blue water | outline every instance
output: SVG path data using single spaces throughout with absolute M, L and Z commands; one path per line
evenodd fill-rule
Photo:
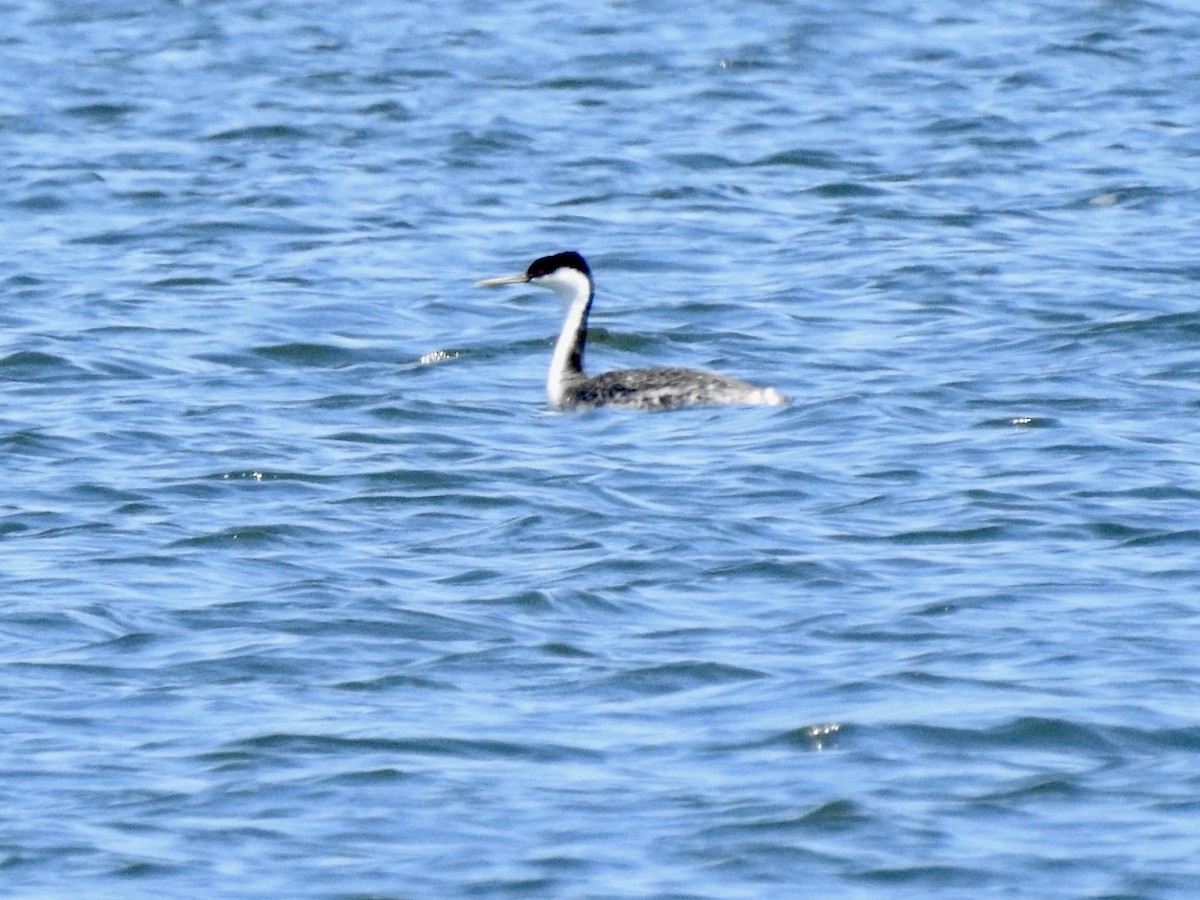
M 773 898 L 778 897 L 1193 897 L 1200 888 L 1200 130 L 1200 19 L 1188 3 L 716 2 L 317 3 L 48 1 L 0 4 L 0 391 L 0 895 L 19 897 Z M 584 252 L 599 280 L 589 355 L 591 370 L 654 364 L 700 366 L 774 385 L 797 400 L 787 407 L 564 414 L 547 409 L 543 381 L 562 309 L 541 290 L 476 291 L 471 284 L 562 248 Z

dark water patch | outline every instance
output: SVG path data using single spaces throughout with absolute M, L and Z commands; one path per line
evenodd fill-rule
M 29 194 L 6 204 L 25 213 L 57 213 L 69 207 L 70 203 L 66 197 L 58 194 L 43 192 Z
M 41 459 L 53 459 L 68 453 L 80 451 L 84 443 L 78 439 L 50 433 L 42 429 L 34 428 L 22 428 L 6 433 L 0 434 L 0 454 Z
M 946 889 L 977 890 L 995 879 L 995 873 L 982 869 L 959 866 L 930 864 L 899 867 L 883 867 L 865 870 L 851 876 L 854 880 L 897 888 L 906 888 L 917 886 L 922 890 Z
M 567 207 L 590 206 L 603 204 L 612 200 L 616 195 L 614 192 L 592 195 L 579 195 L 566 198 L 566 199 L 554 201 L 548 204 L 550 207 Z
M 835 584 L 845 581 L 845 574 L 836 567 L 824 562 L 805 558 L 769 558 L 763 557 L 743 560 L 711 567 L 705 571 L 705 578 L 732 579 L 751 578 L 755 580 L 796 585 Z
M 1122 542 L 1122 546 L 1129 547 L 1181 546 L 1188 547 L 1200 544 L 1200 529 L 1183 528 L 1175 530 L 1157 531 L 1128 538 Z
M 1038 407 L 1065 412 L 1094 412 L 1108 410 L 1113 402 L 1108 396 L 1060 396 L 1052 395 L 1011 397 L 1006 393 L 994 392 L 990 398 L 968 398 L 963 403 L 969 408 L 984 408 L 993 411 L 998 407 L 1016 410 Z
M 758 167 L 791 167 L 824 170 L 829 169 L 842 168 L 841 161 L 836 155 L 823 151 L 808 149 L 794 149 L 771 154 L 754 160 L 749 164 Z
M 68 116 L 99 124 L 107 124 L 118 121 L 140 110 L 138 106 L 131 104 L 109 103 L 102 102 L 67 107 L 62 113 Z
M 675 153 L 666 155 L 669 161 L 683 169 L 690 171 L 716 171 L 736 168 L 741 164 L 729 157 L 717 154 L 700 152 L 692 152 L 688 153 Z
M 37 351 L 18 351 L 0 358 L 0 380 L 23 382 L 44 382 L 85 377 L 88 373 L 65 358 L 54 354 Z
M 216 472 L 206 476 L 202 476 L 200 480 L 204 482 L 228 482 L 235 485 L 248 482 L 257 483 L 278 483 L 283 485 L 320 486 L 334 483 L 336 479 L 331 476 L 310 474 L 312 473 L 272 470 L 237 470 Z M 179 482 L 183 485 L 192 484 L 196 482 Z
M 1107 458 L 1132 452 L 1128 446 L 1119 441 L 1105 442 L 1097 440 L 1097 443 L 1066 443 L 1049 445 L 1044 448 L 1045 453 L 1071 457 L 1085 458 L 1090 457 Z
M 31 527 L 22 522 L 3 518 L 0 522 L 0 539 L 12 535 L 16 535 L 31 531 Z
M 1148 724 L 1144 727 L 1124 725 L 1113 726 L 1107 729 L 1113 740 L 1124 746 L 1135 749 L 1161 751 L 1180 751 L 1192 756 L 1200 752 L 1200 727 L 1193 725 L 1187 725 L 1168 727 L 1156 727 Z
M 119 654 L 130 653 L 135 653 L 145 650 L 162 642 L 161 636 L 155 633 L 143 632 L 131 632 L 94 644 L 95 649 L 105 652 L 111 652 Z
M 921 127 L 921 131 L 934 135 L 959 135 L 985 133 L 989 134 L 1010 129 L 1013 123 L 1001 116 L 992 115 L 965 117 L 948 117 L 938 119 Z
M 234 202 L 235 206 L 251 209 L 262 210 L 282 210 L 298 208 L 303 206 L 303 202 L 298 198 L 280 193 L 273 193 L 255 192 L 240 196 Z M 309 248 L 316 248 L 318 244 L 310 244 Z
M 1118 46 L 1107 46 L 1110 42 L 1118 39 L 1102 32 L 1093 32 L 1077 40 L 1065 43 L 1053 42 L 1040 50 L 1039 54 L 1051 57 L 1081 55 L 1098 57 L 1110 62 L 1139 63 L 1137 55 L 1124 46 L 1124 41 Z
M 498 740 L 439 737 L 421 738 L 349 738 L 323 735 L 272 733 L 235 742 L 222 751 L 252 755 L 264 753 L 275 755 L 298 756 L 318 755 L 325 756 L 368 755 L 442 757 L 465 760 L 555 762 L 596 759 L 602 756 L 597 752 L 571 746 L 542 743 L 517 743 Z
M 72 679 L 87 679 L 99 683 L 114 685 L 121 683 L 125 674 L 121 666 L 91 663 L 44 660 L 21 660 L 11 664 L 18 668 L 47 673 L 57 673 Z M 85 729 L 96 725 L 97 718 L 89 713 L 67 714 L 51 710 L 38 713 L 34 718 L 39 718 L 73 724 Z
M 819 185 L 806 189 L 810 192 L 820 197 L 828 199 L 838 199 L 861 198 L 887 196 L 890 192 L 886 190 L 855 182 L 832 182 Z
M 912 615 L 927 617 L 934 617 L 950 615 L 954 614 L 962 610 L 964 606 L 956 602 L 949 602 L 941 600 L 926 604 L 912 610 Z
M 41 538 L 66 538 L 81 537 L 95 533 L 110 533 L 115 530 L 115 526 L 108 522 L 100 521 L 78 521 L 71 519 L 62 524 L 44 528 L 38 533 Z
M 735 86 L 722 86 L 697 91 L 694 95 L 695 100 L 717 104 L 732 103 L 767 102 L 770 96 L 767 92 L 752 88 L 743 88 Z M 733 125 L 729 130 L 729 134 L 752 133 L 761 133 L 764 129 L 760 123 Z M 747 63 L 730 62 L 730 68 L 753 68 L 755 64 Z
M 201 683 L 225 689 L 237 685 L 255 686 L 265 680 L 277 680 L 298 684 L 320 669 L 322 660 L 291 655 L 269 646 L 267 642 L 246 640 L 238 643 L 236 647 L 223 649 L 220 655 L 160 667 L 166 676 L 187 683 Z M 218 625 L 229 627 L 230 621 L 226 615 L 218 619 Z M 254 604 L 225 604 L 225 614 L 233 606 L 250 606 Z
M 372 103 L 360 109 L 360 113 L 399 123 L 410 122 L 414 117 L 413 112 L 403 104 L 393 100 L 388 100 Z
M 324 438 L 327 440 L 351 444 L 387 446 L 407 443 L 403 439 L 393 436 L 374 433 L 352 432 L 330 434 Z
M 346 393 L 342 394 L 335 394 L 313 400 L 312 405 L 316 409 L 339 410 L 347 410 L 369 408 L 375 405 L 382 399 L 379 394 L 369 393 Z
M 813 633 L 827 640 L 854 643 L 904 645 L 917 645 L 923 642 L 935 642 L 942 637 L 941 632 L 932 630 L 928 627 L 918 627 L 912 625 L 893 629 L 861 627 L 850 630 L 842 628 L 819 628 Z
M 556 608 L 553 600 L 546 592 L 538 590 L 525 590 L 507 594 L 473 597 L 469 602 L 494 606 L 509 607 L 526 613 L 549 612 Z M 494 583 L 504 575 L 500 570 L 484 569 L 469 570 L 465 579 L 458 578 L 453 576 L 435 579 L 439 584 L 454 585 L 489 584 Z
M 765 833 L 781 840 L 790 832 L 811 832 L 823 834 L 834 834 L 868 825 L 876 819 L 857 803 L 849 800 L 830 800 L 797 815 L 786 817 L 775 816 L 766 811 L 755 811 L 747 810 L 740 813 L 741 822 L 707 828 L 705 834 L 711 837 L 732 837 Z
M 602 96 L 606 94 L 627 91 L 634 91 L 645 87 L 645 85 L 625 80 L 605 77 L 558 77 L 544 80 L 537 83 L 536 88 L 557 91 L 592 91 Z
M 86 246 L 117 247 L 128 244 L 134 244 L 153 239 L 155 235 L 155 229 L 140 230 L 136 229 L 130 229 L 124 230 L 115 229 L 111 230 L 105 230 L 67 239 L 66 243 L 73 245 Z
M 111 871 L 111 875 L 116 878 L 133 880 L 162 878 L 175 874 L 181 874 L 188 871 L 188 867 L 183 864 L 173 864 L 158 862 L 137 861 L 116 867 Z
M 194 354 L 191 358 L 195 360 L 230 368 L 254 371 L 262 371 L 269 368 L 266 362 L 269 358 L 253 352 L 224 352 L 207 352 Z M 190 411 L 184 415 L 209 415 L 212 411 L 211 407 L 202 410 Z
M 166 546 L 172 550 L 197 549 L 245 548 L 249 550 L 258 550 L 295 541 L 311 542 L 317 540 L 320 532 L 312 527 L 286 524 L 239 525 L 208 534 L 197 535 L 172 541 Z
M 209 135 L 204 139 L 216 142 L 238 142 L 257 143 L 292 142 L 312 139 L 313 135 L 305 129 L 287 124 L 265 124 L 224 130 Z
M 857 474 L 858 478 L 900 483 L 914 483 L 922 479 L 923 474 L 920 470 L 909 468 L 898 468 L 892 469 Z
M 594 659 L 596 655 L 592 653 L 567 643 L 557 642 L 549 642 L 538 647 L 541 651 L 553 657 L 568 659 Z
M 157 376 L 174 374 L 173 370 L 167 367 L 151 365 L 148 360 L 142 358 L 132 359 L 127 357 L 122 360 L 97 360 L 92 365 L 92 374 L 96 377 L 102 377 L 106 380 L 140 380 L 149 379 Z M 150 437 L 153 443 L 153 436 L 146 432 L 141 432 L 141 436 Z M 135 432 L 132 436 L 139 436 Z
M 1065 753 L 1081 752 L 1109 757 L 1117 754 L 1118 748 L 1103 730 L 1062 719 L 1035 717 L 1021 717 L 988 728 L 972 729 L 927 725 L 912 725 L 898 726 L 898 731 L 917 743 L 957 748 L 1031 750 Z
M 431 690 L 442 691 L 454 689 L 450 683 L 427 678 L 405 675 L 391 675 L 365 681 L 351 681 L 343 682 L 333 685 L 334 689 L 360 693 L 390 692 L 397 690 Z
M 187 291 L 195 289 L 226 287 L 228 283 L 221 279 L 205 276 L 175 276 L 146 283 L 146 287 L 151 290 L 168 292 Z
M 1148 186 L 1117 184 L 1099 191 L 1090 190 L 1071 197 L 1061 204 L 1062 209 L 1078 210 L 1091 209 L 1101 210 L 1111 207 L 1119 206 L 1133 208 L 1143 208 L 1167 198 L 1166 192 L 1160 188 Z M 1122 174 L 1124 170 L 1115 172 L 1105 168 L 1094 168 L 1089 173 L 1100 178 L 1107 178 Z M 1130 268 L 1141 269 L 1135 266 Z
M 1161 484 L 1141 486 L 1124 489 L 1081 489 L 1074 492 L 1074 496 L 1084 499 L 1126 499 L 1160 501 L 1178 500 L 1188 502 L 1200 501 L 1200 488 L 1192 488 L 1179 484 L 1165 483 Z
M 449 468 L 439 469 L 415 468 L 372 473 L 366 475 L 366 482 L 373 489 L 387 489 L 451 495 L 467 501 L 485 506 L 495 505 L 506 506 L 510 501 L 505 498 L 493 496 L 469 496 L 475 481 L 472 475 Z M 347 498 L 344 502 L 372 501 L 379 499 L 378 495 Z
M 1156 536 L 1159 533 L 1152 529 L 1120 522 L 1104 521 L 1088 522 L 1083 526 L 1089 534 L 1095 537 L 1113 541 L 1124 542 Z M 1108 497 L 1107 493 L 1101 496 Z
M 984 151 L 991 153 L 998 151 L 1033 151 L 1037 149 L 1038 143 L 1036 139 L 1023 137 L 999 137 L 978 135 L 968 138 L 967 143 Z
M 171 194 L 165 191 L 152 189 L 120 191 L 113 191 L 114 198 L 141 206 L 165 205 L 173 199 Z
M 644 696 L 655 696 L 768 677 L 766 673 L 741 667 L 709 662 L 687 661 L 633 669 L 616 674 L 606 679 L 607 686 L 621 691 Z
M 47 511 L 26 509 L 4 518 L 4 525 L 5 533 L 9 535 L 20 535 L 24 534 L 40 536 L 58 534 L 62 533 L 70 529 L 72 520 L 67 516 L 60 513 Z
M 728 193 L 724 190 L 704 189 L 692 186 L 681 186 L 679 187 L 661 188 L 650 192 L 646 195 L 648 200 L 678 203 L 687 210 L 697 212 L 709 211 L 718 212 L 723 206 L 722 200 Z
M 530 137 L 518 130 L 498 128 L 493 128 L 480 131 L 461 131 L 454 134 L 452 140 L 452 155 L 450 159 L 452 168 L 471 170 L 485 166 L 480 154 L 514 153 L 528 149 L 531 144 Z
M 975 427 L 997 429 L 1039 429 L 1060 427 L 1060 421 L 1054 418 L 1023 415 L 988 419 L 977 423 Z
M 127 566 L 132 568 L 165 569 L 184 568 L 188 565 L 186 561 L 173 553 L 128 553 L 109 556 L 99 556 L 92 558 L 91 562 L 97 565 L 118 567 Z
M 952 228 L 974 228 L 978 226 L 987 218 L 988 214 L 976 210 L 974 211 L 963 211 L 933 215 L 930 220 L 939 225 Z
M 309 620 L 299 619 L 280 622 L 279 628 L 289 633 L 309 633 L 319 635 L 334 630 L 344 638 L 358 638 L 371 641 L 394 642 L 399 648 L 404 642 L 439 643 L 493 639 L 498 635 L 492 628 L 461 616 L 396 607 L 366 615 L 345 616 L 332 625 L 323 619 Z M 322 594 L 307 598 L 310 608 L 321 609 L 340 599 L 341 586 L 334 586 Z M 304 591 L 297 589 L 279 591 L 279 595 L 295 605 L 305 599 Z M 448 686 L 435 682 L 429 682 L 427 686 Z M 395 676 L 415 678 L 420 676 Z
M 888 535 L 856 535 L 844 534 L 836 536 L 838 540 L 863 543 L 880 542 L 917 546 L 921 545 L 989 543 L 1014 537 L 1016 532 L 1010 525 L 1004 524 L 952 529 L 933 528 L 899 532 Z
M 151 326 L 121 323 L 100 325 L 84 329 L 82 334 L 110 337 L 140 337 L 148 340 L 163 337 L 187 337 L 200 335 L 204 332 L 188 327 L 171 327 L 159 325 Z
M 661 56 L 653 52 L 626 50 L 612 50 L 612 51 L 588 53 L 580 57 L 581 67 L 602 70 L 610 70 L 617 67 L 623 67 L 647 69 L 655 69 L 660 67 L 663 61 Z M 621 36 L 621 29 L 608 26 L 591 26 L 581 29 L 581 33 L 598 37 L 616 38 Z
M 847 735 L 847 726 L 842 723 L 832 723 L 826 722 L 792 729 L 760 739 L 736 746 L 746 749 L 777 747 L 794 750 L 809 751 L 831 749 L 836 748 Z
M 337 368 L 347 366 L 357 361 L 358 354 L 344 348 L 326 344 L 295 342 L 281 344 L 260 346 L 252 348 L 253 353 L 266 359 L 302 366 L 324 368 Z
M 973 799 L 977 802 L 1006 804 L 1030 801 L 1037 803 L 1059 800 L 1071 800 L 1084 794 L 1086 789 L 1081 780 L 1059 776 L 1049 778 L 1037 776 L 1022 780 L 1018 785 L 1006 787 L 1002 790 L 987 792 Z
M 4 282 L 4 287 L 18 290 L 30 288 L 36 288 L 44 286 L 47 283 L 41 278 L 27 274 L 17 274 L 6 278 Z
M 172 230 L 171 236 L 177 235 L 189 238 L 231 238 L 249 234 L 280 235 L 326 236 L 333 233 L 332 228 L 273 213 L 260 212 L 243 219 L 215 218 L 189 222 Z M 300 242 L 289 245 L 287 249 L 296 252 L 318 249 L 323 245 L 318 242 Z
M 988 678 L 980 676 L 947 676 L 928 670 L 899 670 L 890 676 L 898 685 L 907 685 L 917 688 L 940 689 L 965 689 L 980 688 L 995 691 L 1032 694 L 1040 692 L 1032 691 L 1023 684 L 1000 678 Z M 945 639 L 945 634 L 914 632 L 914 638 L 926 637 L 930 643 Z
M 1084 338 L 1131 333 L 1139 335 L 1166 336 L 1175 336 L 1193 342 L 1200 334 L 1200 313 L 1186 312 L 1143 316 L 1135 316 L 1112 322 L 1104 322 L 1090 325 L 1082 331 L 1080 336 Z
M 390 786 L 414 777 L 413 774 L 394 767 L 384 767 L 343 773 L 326 778 L 323 783 L 334 786 L 350 786 L 383 787 Z
M 812 827 L 823 831 L 855 827 L 874 820 L 873 816 L 855 802 L 847 800 L 833 800 L 824 803 L 804 814 L 796 823 L 806 827 Z

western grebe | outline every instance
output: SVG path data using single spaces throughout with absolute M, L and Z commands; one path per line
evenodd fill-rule
M 568 251 L 536 259 L 524 273 L 479 280 L 476 284 L 481 287 L 528 283 L 554 291 L 568 304 L 568 312 L 552 358 L 547 384 L 548 395 L 552 405 L 562 408 L 612 406 L 659 410 L 688 405 L 712 405 L 735 404 L 780 405 L 788 403 L 789 399 L 771 387 L 765 387 L 713 373 L 683 368 L 655 368 L 615 371 L 592 377 L 583 372 L 583 356 L 587 335 L 587 321 L 594 295 L 594 283 L 587 263 L 578 252 Z

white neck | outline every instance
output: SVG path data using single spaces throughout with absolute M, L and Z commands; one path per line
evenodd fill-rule
M 557 340 L 548 375 L 547 388 L 549 399 L 553 405 L 562 406 L 566 397 L 569 383 L 583 377 L 582 362 L 587 333 L 586 325 L 593 294 L 591 280 L 577 269 L 563 268 L 537 279 L 535 283 L 552 290 L 570 305 L 562 329 Z

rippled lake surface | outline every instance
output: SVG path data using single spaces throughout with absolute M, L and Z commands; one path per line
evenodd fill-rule
M 1191 4 L 1160 2 L 601 2 L 47 2 L 3 3 L 0 79 L 0 458 L 5 476 L 0 502 L 0 892 L 7 896 L 682 898 L 969 896 L 1192 897 L 1200 885 L 1200 131 L 1200 20 Z M 588 358 L 593 371 L 650 364 L 701 366 L 774 385 L 796 399 L 790 407 L 563 414 L 547 409 L 543 379 L 562 312 L 555 296 L 532 289 L 477 291 L 472 284 L 563 248 L 586 254 L 599 282 Z

